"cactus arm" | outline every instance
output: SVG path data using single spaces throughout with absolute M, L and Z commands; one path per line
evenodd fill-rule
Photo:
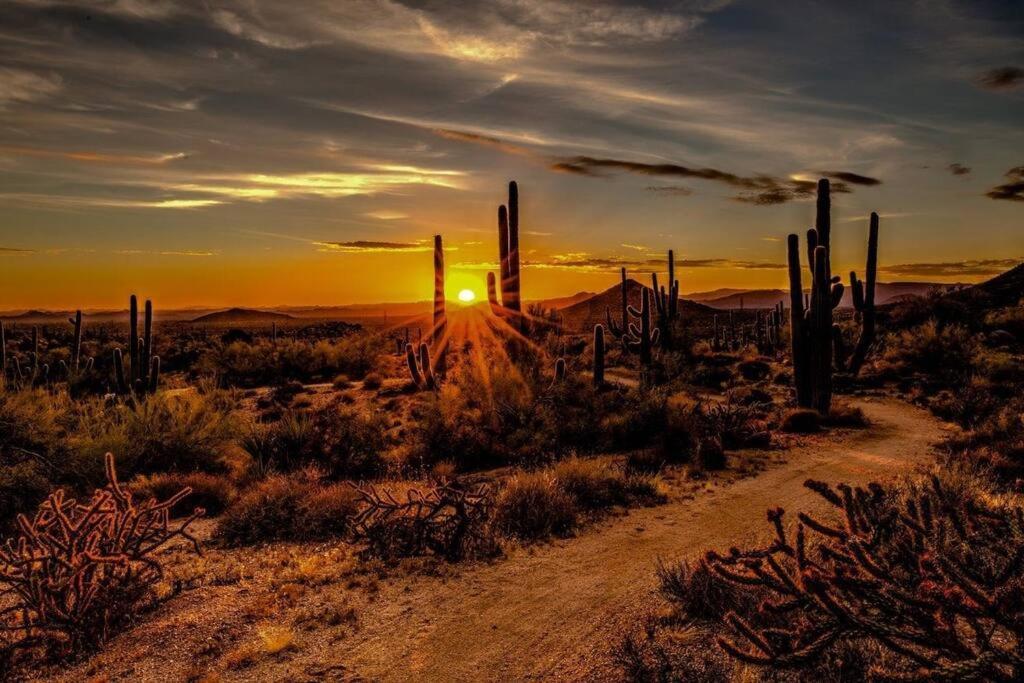
M 443 376 L 446 371 L 446 355 L 444 347 L 446 328 L 445 291 L 445 277 L 443 243 L 441 235 L 435 235 L 434 240 L 434 296 L 432 344 L 434 349 L 437 373 Z
M 410 343 L 406 343 L 405 348 L 406 361 L 409 370 L 412 383 L 418 387 L 423 387 L 423 378 L 417 365 L 417 360 L 413 345 Z
M 594 347 L 593 370 L 593 380 L 595 388 L 600 389 L 604 384 L 605 350 L 604 328 L 599 324 L 594 327 Z
M 875 291 L 877 268 L 877 260 L 879 221 L 877 213 L 872 212 L 870 219 L 867 260 L 865 278 L 863 300 L 863 309 L 861 313 L 861 331 L 849 364 L 849 371 L 854 375 L 858 374 L 866 358 L 869 349 L 874 340 L 876 320 L 875 303 Z
M 807 352 L 806 325 L 802 284 L 800 257 L 799 237 L 795 234 L 789 234 L 787 243 L 791 314 L 791 348 L 794 382 L 798 406 L 810 408 L 809 359 Z
M 140 359 L 139 378 L 145 386 L 149 384 L 149 372 L 153 353 L 152 344 L 152 334 L 153 308 L 151 300 L 147 299 L 145 303 L 143 338 L 140 345 Z
M 819 245 L 815 251 L 815 275 L 812 287 L 811 301 L 810 336 L 812 340 L 810 352 L 811 360 L 810 364 L 812 381 L 811 392 L 811 406 L 821 414 L 829 414 L 831 403 L 832 347 L 832 311 L 828 272 L 829 253 L 826 247 Z
M 509 236 L 509 230 L 507 212 L 507 208 L 503 205 L 498 207 L 498 231 L 500 266 L 501 305 L 508 308 L 511 300 L 510 287 Z
M 520 267 L 518 187 L 516 181 L 510 181 L 508 188 L 509 195 L 508 210 L 508 247 L 510 288 L 511 300 L 508 306 L 517 312 L 521 312 Z
M 132 294 L 130 297 L 129 318 L 129 360 L 130 366 L 128 379 L 133 387 L 138 376 L 139 368 L 139 355 L 138 318 L 138 305 L 136 295 Z
M 155 394 L 158 388 L 161 363 L 159 356 L 152 356 L 151 360 L 148 383 L 148 392 L 151 394 Z
M 493 272 L 487 272 L 487 287 L 488 301 L 491 308 L 495 309 L 500 305 L 497 298 L 496 283 L 496 278 Z
M 433 390 L 437 386 L 431 362 L 430 351 L 425 343 L 421 343 L 419 350 L 421 372 L 423 376 L 424 386 L 428 389 Z

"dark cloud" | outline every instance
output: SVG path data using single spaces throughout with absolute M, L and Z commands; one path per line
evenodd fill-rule
M 1024 82 L 1024 69 L 1012 66 L 1008 66 L 990 69 L 979 76 L 978 83 L 985 88 L 995 90 L 1004 90 L 1014 88 Z
M 758 205 L 773 205 L 811 196 L 815 193 L 817 185 L 815 181 L 774 177 L 767 175 L 743 176 L 713 168 L 693 168 L 675 164 L 650 164 L 617 159 L 577 156 L 556 161 L 549 166 L 550 170 L 592 177 L 603 177 L 603 171 L 617 171 L 648 176 L 684 177 L 721 183 L 744 191 L 732 198 L 736 201 Z M 850 172 L 840 171 L 828 171 L 821 174 L 836 180 L 831 183 L 832 193 L 850 193 L 849 183 L 867 186 L 881 184 L 880 180 Z
M 850 184 L 866 186 L 876 186 L 881 184 L 881 180 L 871 177 L 845 171 L 820 171 L 819 174 L 829 178 L 839 180 Z
M 1022 260 L 1018 258 L 1003 258 L 1001 259 L 967 260 L 951 262 L 899 264 L 894 265 L 880 266 L 879 270 L 889 275 L 905 277 L 926 277 L 977 276 L 996 275 L 1016 266 Z
M 662 270 L 667 267 L 667 260 L 663 258 L 636 259 L 613 257 L 594 257 L 584 254 L 572 254 L 564 256 L 558 256 L 542 261 L 525 261 L 524 266 L 542 269 L 559 269 L 583 271 L 614 271 L 624 267 L 636 273 L 648 273 Z M 676 259 L 675 263 L 678 268 L 712 268 L 723 269 L 728 268 L 757 270 L 766 269 L 782 269 L 786 267 L 784 264 L 717 258 L 705 259 Z
M 535 152 L 527 147 L 505 141 L 496 137 L 470 132 L 448 129 L 434 129 L 435 134 L 447 139 L 481 145 L 494 148 L 506 153 L 511 154 L 527 156 L 534 156 Z
M 0 254 L 24 254 L 35 253 L 35 250 L 18 248 L 4 247 L 0 247 Z
M 647 186 L 646 191 L 651 192 L 659 196 L 689 196 L 693 194 L 693 192 L 690 188 L 683 186 Z
M 392 252 L 416 252 L 432 250 L 432 246 L 425 243 L 411 243 L 358 240 L 356 241 L 334 242 L 314 242 L 314 245 L 323 251 L 335 251 L 345 253 L 369 253 Z
M 1009 170 L 1005 175 L 1010 181 L 1010 182 L 999 185 L 986 192 L 986 196 L 992 199 L 1016 201 L 1024 201 L 1024 166 L 1019 166 Z
M 971 173 L 971 168 L 967 166 L 955 162 L 948 165 L 947 170 L 954 175 L 959 176 L 967 175 Z

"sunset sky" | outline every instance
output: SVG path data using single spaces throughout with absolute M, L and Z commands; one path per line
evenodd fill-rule
M 466 286 L 481 294 L 487 269 L 496 269 L 496 212 L 511 178 L 520 182 L 524 297 L 537 298 L 605 288 L 617 281 L 619 264 L 641 273 L 661 268 L 666 248 L 676 249 L 683 293 L 720 287 L 779 287 L 785 283 L 785 235 L 809 227 L 814 209 L 807 182 L 826 175 L 834 181 L 834 270 L 863 269 L 868 212 L 881 214 L 880 280 L 976 281 L 1011 267 L 1024 255 L 1024 2 L 707 2 L 294 0 L 2 0 L 0 11 L 0 309 L 123 306 L 130 291 L 153 298 L 158 306 L 314 304 L 424 300 L 432 293 L 430 237 L 444 234 L 450 297 Z

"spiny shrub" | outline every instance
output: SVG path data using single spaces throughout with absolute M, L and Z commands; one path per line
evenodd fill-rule
M 165 501 L 148 500 L 139 505 L 117 481 L 112 454 L 105 457 L 107 484 L 85 502 L 66 497 L 62 488 L 52 493 L 39 507 L 34 517 L 18 515 L 20 536 L 0 548 L 0 585 L 8 603 L 1 612 L 4 630 L 15 638 L 8 646 L 19 649 L 43 646 L 51 655 L 66 656 L 100 645 L 154 598 L 153 588 L 162 577 L 162 566 L 153 554 L 175 538 L 185 538 L 199 552 L 198 542 L 188 533 L 188 526 L 203 512 L 200 508 L 175 528 L 169 524 L 169 510 L 190 493 L 185 488 Z
M 227 476 L 198 472 L 189 473 L 160 473 L 138 477 L 129 483 L 129 488 L 136 500 L 161 500 L 170 498 L 178 491 L 188 488 L 191 492 L 187 500 L 180 501 L 169 510 L 173 519 L 190 513 L 193 505 L 201 507 L 210 515 L 218 515 L 230 504 L 237 492 L 234 485 Z
M 902 377 L 912 373 L 923 373 L 933 380 L 945 383 L 956 383 L 964 381 L 972 375 L 978 360 L 979 346 L 977 339 L 967 328 L 957 325 L 940 326 L 934 319 L 919 326 L 894 334 L 887 341 L 881 363 Z
M 572 497 L 560 488 L 555 478 L 548 472 L 519 473 L 509 479 L 497 495 L 494 506 L 493 517 L 496 529 L 508 535 L 525 540 L 535 540 L 545 538 L 553 534 L 566 534 L 576 525 L 577 511 Z
M 733 610 L 723 618 L 733 636 L 718 638 L 719 645 L 735 659 L 768 669 L 806 671 L 845 646 L 867 644 L 860 652 L 879 654 L 856 665 L 858 676 L 894 680 L 1021 680 L 1024 674 L 1020 651 L 1024 638 L 1024 513 L 1019 504 L 990 497 L 978 486 L 949 486 L 934 475 L 930 480 L 906 483 L 902 488 L 831 486 L 810 480 L 805 484 L 831 506 L 835 514 L 827 520 L 800 513 L 796 529 L 787 529 L 781 507 L 767 514 L 776 536 L 768 546 L 747 550 L 734 549 L 724 555 L 709 551 L 705 559 L 714 572 L 741 591 L 768 592 L 762 608 Z
M 305 470 L 288 474 L 274 475 L 244 491 L 227 509 L 218 524 L 215 534 L 230 545 L 247 545 L 277 540 L 310 541 L 339 537 L 347 531 L 350 519 L 357 513 L 358 496 L 348 485 L 323 483 L 320 472 Z
M 671 564 L 659 562 L 657 569 L 659 592 L 675 609 L 675 618 L 681 621 L 691 620 L 718 621 L 731 611 L 755 611 L 760 602 L 767 594 L 752 590 L 742 589 L 727 581 L 709 568 L 705 561 L 691 562 L 686 560 Z
M 823 424 L 830 427 L 859 428 L 864 428 L 869 425 L 869 421 L 863 410 L 860 407 L 846 404 L 833 403 L 828 415 L 822 419 Z

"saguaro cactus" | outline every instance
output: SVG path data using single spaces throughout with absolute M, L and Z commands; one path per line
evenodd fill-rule
M 844 289 L 838 278 L 831 275 L 830 252 L 830 204 L 828 179 L 821 179 L 818 184 L 815 228 L 808 231 L 807 236 L 809 264 L 812 278 L 809 301 L 802 292 L 799 240 L 796 235 L 790 235 L 788 241 L 791 317 L 791 339 L 795 389 L 799 406 L 815 409 L 824 414 L 830 410 L 831 403 L 833 366 L 860 369 L 874 335 L 874 290 L 877 261 L 878 217 L 872 214 L 868 248 L 866 286 L 858 280 L 855 273 L 851 273 L 851 286 L 855 305 L 863 325 L 861 337 L 847 367 L 838 327 L 834 326 L 832 312 L 841 302 Z
M 658 326 L 661 331 L 662 346 L 666 348 L 672 348 L 672 329 L 678 316 L 679 282 L 675 277 L 674 251 L 668 250 L 668 276 L 667 291 L 665 286 L 659 287 L 656 273 L 652 273 L 652 289 L 658 315 Z
M 431 366 L 431 362 L 429 349 L 425 343 L 421 343 L 419 347 L 419 358 L 415 353 L 413 344 L 407 343 L 405 348 L 407 363 L 412 381 L 418 388 L 425 389 L 433 389 L 437 386 Z
M 566 363 L 565 359 L 560 357 L 556 359 L 554 367 L 554 383 L 560 383 L 564 381 L 566 374 Z
M 653 347 L 657 345 L 661 331 L 652 327 L 650 302 L 651 290 L 644 288 L 641 297 L 641 307 L 639 311 L 630 306 L 629 313 L 635 317 L 639 318 L 640 324 L 639 328 L 633 323 L 629 323 L 629 332 L 622 337 L 624 349 L 628 352 L 638 354 L 641 362 L 645 367 L 649 367 L 653 361 Z
M 77 373 L 80 368 L 80 358 L 83 328 L 83 320 L 81 310 L 77 310 L 74 318 L 68 320 L 74 327 L 73 339 L 71 353 L 71 369 Z
M 605 358 L 605 348 L 604 327 L 598 323 L 594 328 L 593 351 L 593 363 L 592 370 L 594 387 L 600 389 L 604 384 Z
M 443 376 L 446 372 L 446 324 L 444 255 L 441 235 L 434 235 L 434 294 L 432 343 L 436 359 L 436 367 L 438 374 Z
M 134 294 L 130 296 L 129 315 L 129 367 L 125 368 L 123 354 L 120 349 L 115 349 L 114 354 L 115 377 L 118 393 L 123 395 L 136 394 L 155 393 L 159 381 L 160 359 L 153 354 L 152 330 L 153 312 L 152 302 L 148 299 L 145 303 L 144 324 L 144 336 L 140 338 L 138 334 L 138 307 L 137 298 Z
M 499 308 L 500 304 L 497 298 L 496 283 L 496 279 L 493 272 L 487 272 L 487 292 L 489 304 L 492 310 Z
M 620 268 L 621 280 L 621 310 L 620 323 L 616 324 L 613 320 L 609 308 L 606 308 L 606 314 L 608 330 L 614 337 L 621 337 L 628 332 L 629 319 L 628 308 L 628 284 L 626 267 Z
M 521 312 L 519 234 L 518 187 L 516 181 L 510 181 L 508 191 L 508 206 L 500 205 L 498 211 L 498 239 L 499 247 L 501 287 L 501 306 L 517 314 Z M 489 283 L 494 276 L 489 274 Z M 497 304 L 497 295 L 493 303 Z

